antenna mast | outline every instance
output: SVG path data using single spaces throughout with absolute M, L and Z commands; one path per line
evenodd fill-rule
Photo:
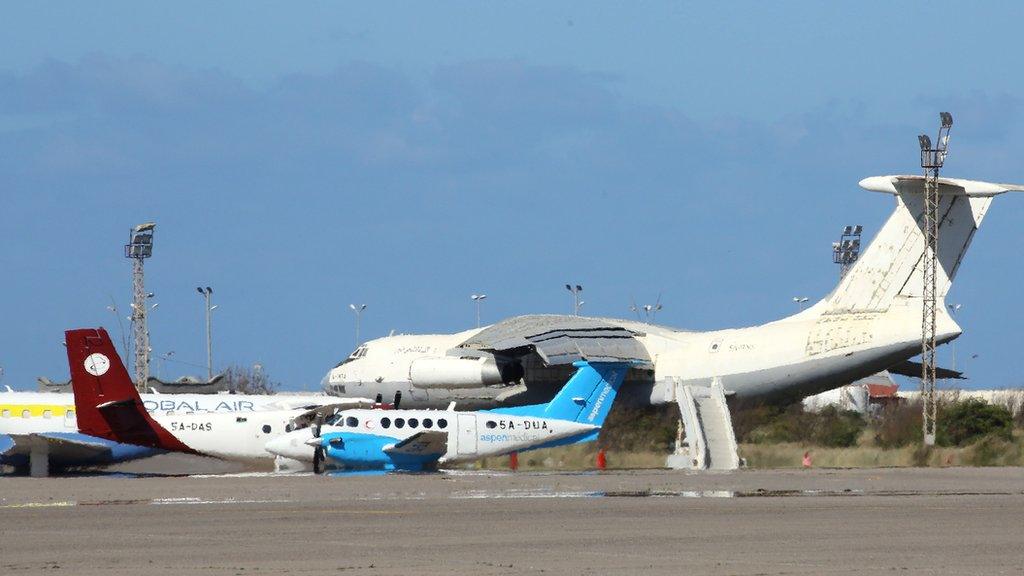
M 925 446 L 934 446 L 936 438 L 937 399 L 936 394 L 936 328 L 938 300 L 937 295 L 938 240 L 939 222 L 939 173 L 947 154 L 950 130 L 953 122 L 951 113 L 941 112 L 938 136 L 934 148 L 928 135 L 920 135 L 921 166 L 924 171 L 924 228 L 925 244 L 923 258 L 922 361 L 921 393 L 923 402 L 923 441 Z

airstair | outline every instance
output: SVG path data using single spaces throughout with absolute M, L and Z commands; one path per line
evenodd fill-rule
M 740 464 L 732 421 L 720 378 L 714 378 L 709 386 L 675 383 L 673 387 L 674 398 L 680 408 L 680 433 L 677 438 L 675 451 L 667 459 L 667 467 L 677 469 L 710 470 L 736 470 Z

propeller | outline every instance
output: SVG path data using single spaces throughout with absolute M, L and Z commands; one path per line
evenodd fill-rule
M 315 418 L 312 427 L 312 433 L 314 438 L 319 438 L 321 435 L 321 429 L 324 421 L 323 415 L 319 414 Z

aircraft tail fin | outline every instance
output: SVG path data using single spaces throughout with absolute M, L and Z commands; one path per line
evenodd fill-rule
M 154 420 L 145 409 L 137 391 L 107 332 L 103 328 L 70 330 L 65 332 L 65 341 L 71 376 L 77 422 L 81 433 L 123 443 L 175 451 L 194 452 Z
M 884 226 L 837 287 L 826 299 L 824 312 L 885 312 L 899 298 L 921 298 L 923 293 L 921 266 L 924 247 L 924 176 L 884 176 L 863 179 L 859 184 L 865 189 L 895 195 L 896 208 Z M 1011 191 L 1024 191 L 1024 186 L 983 182 L 949 178 L 939 178 L 939 234 L 937 282 L 937 294 L 940 299 L 945 297 L 974 235 L 986 214 L 994 196 Z
M 601 427 L 608 413 L 629 367 L 629 363 L 615 362 L 594 362 L 581 361 L 574 363 L 578 370 L 548 404 L 537 406 L 542 409 L 542 415 L 551 418 L 590 424 Z

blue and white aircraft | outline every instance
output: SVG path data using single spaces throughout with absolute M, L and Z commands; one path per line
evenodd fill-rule
M 344 468 L 418 471 L 480 458 L 555 446 L 589 442 L 596 439 L 630 365 L 626 362 L 597 362 L 579 361 L 574 364 L 576 372 L 549 403 L 471 412 L 456 412 L 451 405 L 447 410 L 380 410 L 356 409 L 339 411 L 321 425 L 300 429 L 274 439 L 266 444 L 267 451 L 286 458 L 304 460 L 309 458 L 309 446 L 314 446 L 313 461 L 315 470 L 320 471 L 325 459 Z

